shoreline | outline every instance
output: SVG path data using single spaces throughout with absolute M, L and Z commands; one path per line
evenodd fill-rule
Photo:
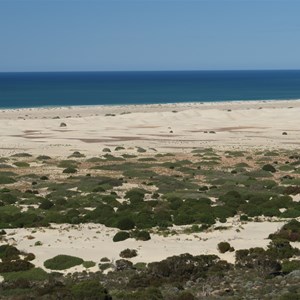
M 134 107 L 148 107 L 155 106 L 159 107 L 164 106 L 168 107 L 171 106 L 188 106 L 192 105 L 196 106 L 201 105 L 201 106 L 212 105 L 222 105 L 239 104 L 237 105 L 246 104 L 253 104 L 264 103 L 268 104 L 281 103 L 300 102 L 300 98 L 295 99 L 271 99 L 249 100 L 226 100 L 204 101 L 195 101 L 181 102 L 143 103 L 121 104 L 98 104 L 84 105 L 80 104 L 76 105 L 47 105 L 43 106 L 15 107 L 0 107 L 0 111 L 9 111 L 32 110 L 38 110 L 43 109 L 41 110 L 52 109 L 58 109 L 62 108 L 67 109 L 73 108 L 72 109 L 80 108 L 78 109 L 95 108 L 104 108 L 109 107 L 113 108 Z
M 233 101 L 192 102 L 165 103 L 161 104 L 137 104 L 115 105 L 92 105 L 58 106 L 46 106 L 22 108 L 0 108 L 0 120 L 17 117 L 20 118 L 22 113 L 33 114 L 35 118 L 41 117 L 46 118 L 54 118 L 53 112 L 59 112 L 63 114 L 62 117 L 75 117 L 74 113 L 80 114 L 80 117 L 103 115 L 109 113 L 123 114 L 137 112 L 142 113 L 155 112 L 159 111 L 161 112 L 168 111 L 171 109 L 181 111 L 193 108 L 204 110 L 215 109 L 225 110 L 230 109 L 241 109 L 286 108 L 288 103 L 288 108 L 300 107 L 300 99 L 295 100 L 249 100 L 245 101 L 241 100 Z M 25 115 L 22 117 L 29 117 L 29 115 Z M 45 116 L 41 114 L 45 112 Z M 73 116 L 69 114 L 72 112 Z

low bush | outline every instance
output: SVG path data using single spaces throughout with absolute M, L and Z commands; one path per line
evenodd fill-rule
M 118 221 L 117 226 L 120 230 L 129 230 L 134 229 L 135 225 L 135 222 L 131 219 L 127 217 L 125 217 Z
M 137 250 L 133 249 L 128 249 L 128 248 L 120 252 L 119 256 L 123 258 L 130 258 L 135 257 L 139 254 L 137 254 Z
M 273 240 L 276 239 L 284 239 L 293 242 L 300 241 L 300 222 L 296 221 L 298 220 L 293 219 L 282 227 L 278 232 L 269 235 L 269 238 Z
M 143 241 L 147 241 L 151 239 L 150 233 L 147 231 L 144 230 L 138 231 L 139 230 L 132 232 L 132 237 L 136 239 L 137 240 Z
M 0 184 L 11 184 L 16 182 L 16 181 L 15 179 L 5 175 L 0 174 Z
M 78 170 L 74 167 L 69 167 L 65 169 L 64 168 L 63 173 L 69 174 L 72 174 L 77 173 Z
M 121 232 L 117 232 L 113 238 L 114 243 L 115 242 L 118 242 L 123 241 L 129 238 L 130 238 L 130 237 L 129 233 L 124 231 L 119 231 Z
M 276 171 L 276 170 L 272 165 L 268 164 L 264 165 L 264 167 L 263 165 L 262 170 L 267 171 L 273 173 L 277 172 Z
M 91 268 L 97 265 L 96 264 L 96 263 L 92 261 L 84 261 L 82 265 L 84 266 L 82 267 L 89 269 L 87 268 Z
M 83 259 L 77 257 L 66 255 L 58 255 L 54 257 L 45 261 L 44 264 L 44 265 L 47 269 L 56 270 L 63 270 L 68 269 L 75 266 L 80 265 L 84 262 Z
M 47 199 L 43 199 L 40 205 L 39 206 L 40 209 L 47 210 L 54 206 L 53 202 L 51 202 L 51 201 Z
M 11 157 L 24 158 L 28 157 L 32 157 L 32 155 L 28 153 L 18 153 L 11 155 Z
M 0 262 L 0 273 L 14 272 L 25 271 L 32 269 L 34 266 L 33 264 L 27 261 L 17 259 L 19 260 L 8 261 L 4 261 Z
M 24 271 L 12 272 L 2 274 L 5 280 L 6 281 L 17 281 L 21 279 L 24 280 L 22 279 L 33 281 L 43 281 L 49 278 L 49 274 L 47 272 L 40 268 L 34 268 Z
M 116 261 L 116 270 L 119 271 L 128 270 L 133 268 L 133 263 L 129 261 L 124 259 L 121 259 Z
M 111 300 L 112 298 L 108 293 L 106 289 L 101 285 L 99 281 L 95 280 L 90 280 L 86 281 L 83 281 L 74 285 L 71 287 L 71 291 L 75 299 L 84 299 Z
M 82 158 L 86 156 L 78 151 L 74 151 L 76 152 L 72 152 L 74 153 L 67 158 Z
M 49 156 L 45 155 L 41 155 L 36 158 L 39 160 L 49 160 L 52 158 Z
M 3 262 L 4 260 L 7 261 L 14 260 L 19 258 L 20 251 L 15 247 L 11 245 L 7 244 L 0 246 L 0 257 L 2 260 Z
M 220 242 L 218 245 L 218 249 L 220 253 L 225 253 L 229 251 L 231 247 L 229 243 L 227 242 Z
M 283 261 L 282 266 L 282 272 L 287 273 L 289 273 L 295 270 L 300 270 L 300 260 L 294 260 L 288 261 L 290 260 L 285 260 L 287 261 Z
M 20 161 L 18 162 L 12 163 L 16 166 L 22 168 L 30 167 L 30 164 L 26 162 Z

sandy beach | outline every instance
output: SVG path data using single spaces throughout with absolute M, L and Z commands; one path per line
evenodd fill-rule
M 160 151 L 182 151 L 189 150 L 195 147 L 213 147 L 217 149 L 270 148 L 277 148 L 292 149 L 299 146 L 300 134 L 299 126 L 300 100 L 285 101 L 219 102 L 209 103 L 188 103 L 157 105 L 101 106 L 79 107 L 63 107 L 12 109 L 0 110 L 0 129 L 1 143 L 0 154 L 5 156 L 20 152 L 29 152 L 33 154 L 50 154 L 54 156 L 64 156 L 76 151 L 80 151 L 88 156 L 98 155 L 103 147 L 114 147 L 118 146 L 154 148 Z

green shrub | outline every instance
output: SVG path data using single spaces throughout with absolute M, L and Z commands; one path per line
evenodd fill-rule
M 278 232 L 269 235 L 269 238 L 273 240 L 276 239 L 284 239 L 293 242 L 300 241 L 300 222 L 297 222 L 299 221 L 293 219 L 282 227 Z
M 145 153 L 147 151 L 145 149 L 141 147 L 137 147 L 137 152 L 141 153 Z
M 95 266 L 97 264 L 95 262 L 91 261 L 84 261 L 82 265 L 84 266 L 82 267 L 89 269 L 87 268 L 91 268 Z
M 45 155 L 41 155 L 36 158 L 39 160 L 49 160 L 52 158 L 49 156 Z
M 51 202 L 51 201 L 47 199 L 43 199 L 40 205 L 39 206 L 40 209 L 47 210 L 54 206 L 53 202 Z
M 11 184 L 16 182 L 16 180 L 8 176 L 0 174 L 0 184 Z
M 137 230 L 132 233 L 132 237 L 136 239 L 136 240 L 147 241 L 151 239 L 150 233 L 149 232 L 144 230 L 140 231 Z
M 115 266 L 111 263 L 100 263 L 99 265 L 99 269 L 102 271 L 104 271 L 110 268 L 112 268 Z
M 74 285 L 71 287 L 71 291 L 75 299 L 88 299 L 107 300 L 111 300 L 112 298 L 108 293 L 106 289 L 101 285 L 99 281 L 94 280 L 90 280 L 88 281 L 83 281 Z
M 295 270 L 300 270 L 300 260 L 294 260 L 288 261 L 290 260 L 285 260 L 287 261 L 283 261 L 282 266 L 282 272 L 287 273 L 289 273 Z
M 26 162 L 21 161 L 13 163 L 15 166 L 23 168 L 28 167 L 30 167 L 30 164 Z
M 27 261 L 17 259 L 19 260 L 8 261 L 4 261 L 0 262 L 0 273 L 14 272 L 25 271 L 32 269 L 34 266 L 33 264 Z
M 176 299 L 177 300 L 195 300 L 195 298 L 192 293 L 185 291 L 182 292 L 181 291 Z
M 7 244 L 0 246 L 0 258 L 3 260 L 11 260 L 18 259 L 19 257 L 20 251 L 15 247 L 11 245 Z
M 120 230 L 129 230 L 134 229 L 135 225 L 135 222 L 131 219 L 127 217 L 125 217 L 118 221 L 117 226 Z
M 21 279 L 23 279 L 33 281 L 43 281 L 49 278 L 49 274 L 47 272 L 40 268 L 33 268 L 25 271 L 11 272 L 2 274 L 3 278 L 4 276 L 5 281 L 17 281 Z
M 263 165 L 262 170 L 267 171 L 273 173 L 277 172 L 276 171 L 276 170 L 272 165 L 268 164 L 264 165 L 264 167 Z
M 231 247 L 229 243 L 227 242 L 220 242 L 218 245 L 218 249 L 220 253 L 225 253 L 229 251 Z
M 68 167 L 76 168 L 77 166 L 77 162 L 74 160 L 63 160 L 59 162 L 58 167 L 63 168 L 70 168 Z
M 72 174 L 77 173 L 78 170 L 74 167 L 69 167 L 65 169 L 64 168 L 63 173 L 69 174 Z
M 36 258 L 34 254 L 32 253 L 28 253 L 28 255 L 27 253 L 24 259 L 24 260 L 29 261 L 31 261 L 35 259 Z
M 137 262 L 139 263 L 135 263 L 133 266 L 135 269 L 141 271 L 146 269 L 147 265 L 146 263 L 142 262 Z
M 289 241 L 280 239 L 275 239 L 271 241 L 266 252 L 268 255 L 272 257 L 280 260 L 290 258 L 294 256 L 295 255 L 299 256 L 300 254 L 300 249 L 296 248 L 294 248 L 290 245 Z
M 128 248 L 120 252 L 119 256 L 123 258 L 130 258 L 135 257 L 139 254 L 137 254 L 137 250 L 133 249 L 128 249 Z
M 4 194 L 0 194 L 0 198 L 4 203 L 9 204 L 13 204 L 17 202 L 18 198 L 14 195 L 10 193 L 2 193 Z
M 80 265 L 84 262 L 83 259 L 77 257 L 66 255 L 58 255 L 54 257 L 45 261 L 44 264 L 44 265 L 47 269 L 56 270 L 63 270 L 71 268 L 75 266 Z
M 132 189 L 128 191 L 127 191 L 125 195 L 125 198 L 130 200 L 133 203 L 143 202 L 145 194 L 145 191 L 140 189 Z
M 12 157 L 23 158 L 28 157 L 32 157 L 32 155 L 28 153 L 17 153 L 13 155 L 10 156 Z
M 117 232 L 113 238 L 114 243 L 115 242 L 118 242 L 123 241 L 129 238 L 130 238 L 130 237 L 129 233 L 124 231 L 119 231 L 121 232 Z
M 72 152 L 74 153 L 67 158 L 74 158 L 72 157 L 76 158 L 80 158 L 85 157 L 85 155 L 77 151 L 74 151 L 76 152 Z

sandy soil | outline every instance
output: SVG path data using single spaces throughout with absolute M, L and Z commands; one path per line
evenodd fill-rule
M 113 147 L 117 146 L 155 148 L 161 151 L 189 151 L 194 147 L 213 147 L 221 149 L 268 148 L 295 148 L 299 146 L 300 134 L 300 99 L 291 101 L 263 101 L 243 102 L 199 103 L 155 105 L 107 106 L 73 107 L 42 108 L 7 110 L 0 110 L 0 134 L 1 140 L 0 155 L 9 155 L 19 152 L 29 152 L 33 154 L 46 154 L 56 156 L 65 156 L 75 151 L 80 151 L 90 156 L 99 154 L 103 147 Z M 67 127 L 60 127 L 61 123 L 65 123 Z M 284 131 L 288 135 L 282 135 Z
M 221 258 L 233 263 L 234 261 L 234 252 L 228 252 L 224 254 L 220 254 L 217 248 L 218 243 L 224 241 L 228 241 L 236 250 L 254 247 L 265 247 L 269 244 L 268 235 L 278 230 L 285 222 L 251 222 L 243 224 L 235 218 L 228 221 L 226 225 L 229 228 L 225 230 L 216 230 L 209 232 L 186 234 L 181 233 L 164 237 L 153 233 L 150 241 L 137 241 L 133 239 L 129 239 L 121 242 L 113 242 L 112 238 L 118 230 L 97 224 L 66 225 L 53 225 L 51 229 L 7 229 L 8 236 L 10 244 L 16 244 L 18 249 L 36 254 L 36 259 L 32 262 L 37 266 L 43 267 L 43 262 L 48 259 L 60 254 L 65 254 L 80 257 L 85 260 L 92 261 L 99 263 L 101 258 L 106 257 L 113 262 L 120 258 L 118 253 L 127 248 L 138 250 L 138 256 L 130 260 L 133 262 L 147 262 L 159 261 L 173 255 L 179 255 L 185 253 L 189 253 L 193 255 L 208 254 L 216 254 Z M 77 266 L 64 272 L 71 272 L 84 270 L 82 266 Z M 42 246 L 34 246 L 37 241 L 41 242 Z M 92 270 L 98 270 L 97 264 Z

